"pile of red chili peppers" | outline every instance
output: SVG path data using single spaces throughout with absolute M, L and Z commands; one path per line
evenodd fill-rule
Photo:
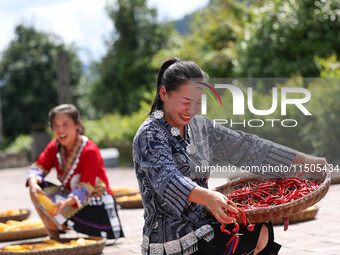
M 247 209 L 253 209 L 261 207 L 267 207 L 273 205 L 278 205 L 290 202 L 302 197 L 308 194 L 318 187 L 320 184 L 318 180 L 311 181 L 313 180 L 300 179 L 296 177 L 292 178 L 273 179 L 267 182 L 256 185 L 256 184 L 249 183 L 249 185 L 242 188 L 234 191 L 229 194 L 229 198 L 240 208 Z
M 320 184 L 318 180 L 313 181 L 309 180 L 301 179 L 297 177 L 290 178 L 274 179 L 267 182 L 256 184 L 250 183 L 241 189 L 235 190 L 229 194 L 230 202 L 228 202 L 237 208 L 243 223 L 246 227 L 247 221 L 244 209 L 253 209 L 278 205 L 290 202 L 302 197 L 308 194 L 318 187 Z M 239 241 L 239 224 L 234 221 L 234 228 L 231 233 L 226 228 L 225 230 L 226 225 L 222 224 L 221 231 L 230 234 L 231 238 L 227 244 L 227 249 L 223 255 L 227 255 L 234 254 Z M 246 230 L 253 231 L 255 225 L 249 223 Z M 237 214 L 229 214 L 231 216 L 236 218 Z

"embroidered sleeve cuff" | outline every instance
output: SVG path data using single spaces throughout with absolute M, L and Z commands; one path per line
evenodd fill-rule
M 26 179 L 26 186 L 25 184 L 26 188 L 28 186 L 28 182 L 29 178 L 34 177 L 38 179 L 39 183 L 41 183 L 44 178 L 44 174 L 43 170 L 35 166 L 31 166 L 30 170 L 28 172 Z
M 273 165 L 277 165 L 290 166 L 292 163 L 297 153 L 297 151 L 285 146 L 280 145 L 275 143 L 273 143 L 269 148 L 265 162 L 266 163 Z
M 77 195 L 70 193 L 72 194 L 70 194 L 67 196 L 72 198 L 76 201 L 76 205 L 74 207 L 78 209 L 81 208 L 82 204 L 81 201 Z
M 77 203 L 77 208 L 81 208 L 84 203 L 85 203 L 89 196 L 89 192 L 86 188 L 81 185 L 76 185 L 76 186 L 71 192 L 69 195 L 69 197 L 71 197 L 75 199 Z
M 185 177 L 178 173 L 173 174 L 166 184 L 163 194 L 163 197 L 166 204 L 173 209 L 175 213 L 179 216 L 181 215 L 187 202 L 187 198 L 192 190 L 193 188 L 197 186 L 197 184 L 187 177 Z
M 283 177 L 283 176 L 287 175 L 295 157 L 297 153 L 297 151 L 285 146 L 274 143 L 272 143 L 269 147 L 267 154 L 267 156 L 262 163 L 263 165 L 278 166 L 282 169 L 284 168 L 284 171 L 271 171 L 270 176 L 277 178 Z

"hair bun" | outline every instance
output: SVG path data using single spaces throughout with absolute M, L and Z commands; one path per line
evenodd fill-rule
M 163 70 L 163 75 L 165 71 L 165 70 L 171 66 L 173 64 L 177 62 L 180 62 L 180 59 L 177 57 L 172 57 L 174 58 L 170 58 L 166 60 L 162 63 L 161 69 Z

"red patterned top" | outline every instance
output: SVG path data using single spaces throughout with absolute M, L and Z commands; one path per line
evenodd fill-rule
M 32 166 L 28 174 L 28 178 L 34 176 L 41 182 L 54 166 L 57 171 L 57 177 L 62 183 L 62 185 L 70 191 L 70 196 L 74 197 L 77 202 L 78 207 L 85 202 L 86 199 L 95 193 L 103 193 L 104 189 L 110 194 L 113 195 L 109 185 L 103 160 L 97 145 L 86 137 L 82 135 L 82 142 L 75 159 L 69 171 L 65 174 L 62 168 L 63 165 L 62 158 L 59 151 L 57 139 L 53 139 L 47 146 L 44 151 L 40 155 L 38 159 Z

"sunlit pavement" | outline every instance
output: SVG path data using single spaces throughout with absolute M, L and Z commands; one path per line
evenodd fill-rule
M 319 203 L 319 212 L 314 220 L 292 224 L 289 225 L 288 231 L 284 231 L 282 226 L 275 226 L 275 240 L 282 245 L 280 254 L 321 254 L 325 255 L 336 254 L 340 254 L 340 184 L 332 185 L 324 200 Z M 32 212 L 30 218 L 38 218 L 29 197 L 28 190 L 25 186 L 25 180 L 28 167 L 20 167 L 22 168 L 0 169 L 0 183 L 1 191 L 0 196 L 1 200 L 0 209 L 17 208 L 29 208 Z M 136 254 L 140 254 L 140 249 L 143 221 L 143 209 L 120 209 L 119 213 L 126 237 L 115 241 L 108 241 L 104 249 L 102 254 L 122 255 Z M 134 188 L 138 186 L 133 168 L 113 168 L 107 170 L 111 187 L 129 187 Z M 217 178 L 211 178 L 209 182 L 211 188 L 225 183 L 227 179 Z M 52 172 L 47 180 L 55 181 L 55 172 Z M 76 237 L 75 233 L 70 232 L 64 235 L 66 237 Z M 10 244 L 17 242 L 1 242 L 0 247 Z M 41 239 L 29 239 L 28 241 L 37 241 Z

